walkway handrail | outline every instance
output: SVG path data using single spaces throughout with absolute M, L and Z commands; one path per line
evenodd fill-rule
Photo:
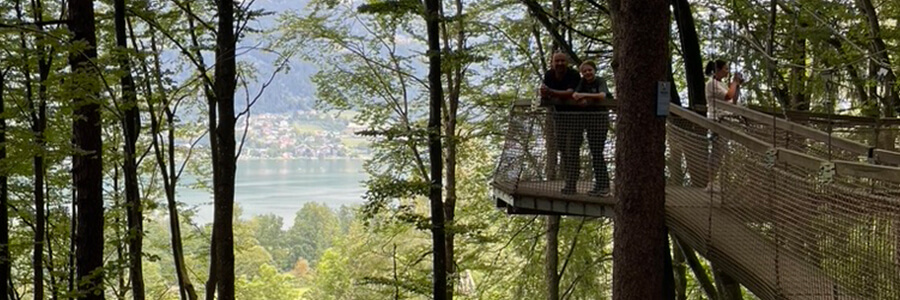
M 897 165 L 900 164 L 900 152 L 882 149 L 845 138 L 833 136 L 823 131 L 807 126 L 792 122 L 775 117 L 773 121 L 773 116 L 748 108 L 721 101 L 715 103 L 717 109 L 727 111 L 761 124 L 773 124 L 779 129 L 819 142 L 832 145 L 833 147 L 847 151 L 859 157 L 865 157 L 874 159 L 876 163 Z
M 600 101 L 592 100 L 590 102 L 583 105 L 583 107 L 601 107 L 614 108 L 618 106 L 617 100 L 613 99 L 605 99 Z M 535 102 L 531 100 L 519 100 L 513 103 L 513 107 L 532 107 L 530 106 L 539 107 L 546 107 L 551 105 L 540 105 L 539 101 Z
M 841 160 L 828 160 L 781 147 L 775 147 L 771 144 L 736 130 L 724 126 L 677 105 L 670 104 L 670 111 L 674 114 L 687 120 L 707 128 L 711 131 L 728 139 L 736 141 L 749 149 L 761 153 L 765 153 L 771 150 L 775 151 L 776 162 L 784 162 L 802 166 L 812 171 L 818 170 L 824 165 L 830 163 L 834 164 L 834 170 L 836 174 L 880 180 L 891 182 L 900 183 L 900 167 L 868 164 Z M 732 105 L 735 112 L 745 108 Z M 880 151 L 884 153 L 890 153 L 887 151 Z M 801 126 L 792 123 L 790 125 Z
M 877 162 L 894 165 L 900 165 L 900 153 L 893 151 L 886 150 L 880 149 L 874 149 L 873 152 L 874 152 L 873 156 Z
M 811 127 L 802 125 L 778 118 L 774 118 L 775 127 L 816 141 L 827 143 L 829 142 L 829 134 Z M 717 109 L 724 110 L 746 118 L 758 123 L 769 124 L 773 124 L 773 117 L 769 115 L 744 107 L 721 101 L 715 103 Z M 860 156 L 869 156 L 871 147 L 862 143 L 850 140 L 832 136 L 830 142 L 834 146 L 851 152 Z
M 785 112 L 781 109 L 771 109 L 771 107 L 756 105 L 747 106 L 756 111 L 770 115 L 774 114 L 777 118 L 785 115 L 789 119 L 796 122 L 815 122 L 820 123 L 827 122 L 831 122 L 837 125 L 863 125 L 876 126 L 877 124 L 889 126 L 900 125 L 900 118 L 881 118 L 862 116 L 855 116 L 839 114 L 830 114 L 826 113 L 796 110 L 789 110 Z

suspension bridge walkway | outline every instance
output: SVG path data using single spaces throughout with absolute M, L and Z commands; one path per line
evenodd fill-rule
M 667 125 L 666 160 L 666 222 L 672 234 L 762 299 L 900 299 L 900 167 L 900 153 L 893 151 L 897 134 L 889 122 L 808 115 L 796 122 L 786 113 L 760 111 L 720 102 L 713 105 L 725 113 L 724 119 L 712 120 L 676 105 L 671 105 Z M 588 126 L 609 126 L 602 152 L 611 182 L 615 173 L 615 112 L 554 112 L 528 105 L 515 105 L 511 111 L 503 150 L 491 182 L 492 194 L 498 206 L 511 214 L 549 214 L 613 218 L 614 196 L 590 194 L 595 177 L 589 147 L 579 148 L 577 163 L 561 161 L 559 133 L 575 120 Z M 575 190 L 565 187 L 566 168 L 580 169 Z M 713 189 L 706 188 L 712 179 Z

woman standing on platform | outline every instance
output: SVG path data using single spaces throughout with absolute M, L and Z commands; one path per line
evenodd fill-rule
M 705 69 L 705 74 L 710 77 L 706 85 L 705 90 L 707 105 L 707 118 L 717 121 L 722 120 L 728 113 L 717 108 L 717 102 L 725 102 L 733 104 L 737 104 L 737 97 L 740 86 L 743 82 L 743 78 L 741 73 L 735 73 L 729 85 L 720 82 L 729 75 L 730 69 L 726 61 L 719 59 L 717 60 L 708 62 Z M 719 168 L 720 162 L 724 153 L 721 148 L 723 146 L 718 140 L 718 136 L 713 132 L 710 136 L 711 150 L 709 158 L 711 172 L 708 184 L 705 190 L 708 192 L 717 192 L 721 189 L 714 182 Z
M 610 187 L 609 176 L 604 155 L 605 143 L 606 143 L 609 124 L 609 109 L 599 105 L 601 101 L 612 98 L 605 80 L 596 76 L 596 63 L 592 61 L 584 61 L 579 68 L 581 78 L 572 96 L 576 103 L 580 107 L 579 111 L 584 113 L 579 121 L 578 135 L 567 138 L 567 149 L 580 149 L 582 138 L 582 133 L 586 131 L 594 176 L 594 188 L 588 193 L 592 196 L 605 197 L 610 196 Z M 574 155 L 574 162 L 568 161 L 572 166 L 566 170 L 575 170 L 574 174 L 566 174 L 570 177 L 577 177 L 578 155 L 577 151 Z
M 730 69 L 726 61 L 720 59 L 708 62 L 705 69 L 705 74 L 710 77 L 705 88 L 707 104 L 707 115 L 709 119 L 719 120 L 726 113 L 715 108 L 717 101 L 725 102 L 733 104 L 737 104 L 737 97 L 740 86 L 743 82 L 742 73 L 736 73 L 732 79 L 730 85 L 720 82 L 729 75 Z

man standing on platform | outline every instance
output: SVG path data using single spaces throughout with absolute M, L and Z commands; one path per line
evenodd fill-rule
M 571 113 L 580 109 L 576 106 L 572 96 L 581 79 L 578 71 L 570 67 L 567 55 L 558 52 L 553 54 L 551 61 L 551 69 L 546 72 L 540 90 L 541 106 L 547 106 L 554 109 L 553 116 L 557 144 L 561 153 L 563 171 L 566 183 L 561 192 L 565 194 L 574 194 L 576 190 L 577 177 L 579 172 L 577 164 L 579 148 L 571 147 L 569 141 L 574 139 L 576 135 L 581 134 L 581 128 L 575 125 L 577 116 Z M 554 162 L 557 153 L 548 153 Z
M 541 96 L 541 106 L 562 106 L 574 104 L 571 100 L 575 89 L 580 81 L 580 77 L 579 72 L 569 66 L 569 58 L 563 53 L 557 52 L 553 54 L 551 61 L 551 69 L 545 72 L 540 92 Z

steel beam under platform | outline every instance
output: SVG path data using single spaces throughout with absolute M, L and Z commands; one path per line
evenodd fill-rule
M 563 181 L 550 181 L 546 182 L 523 182 L 516 185 L 492 183 L 492 194 L 498 208 L 505 209 L 508 214 L 547 215 L 565 215 L 595 217 L 612 217 L 614 213 L 612 208 L 615 202 L 614 197 L 599 197 L 587 195 L 591 182 L 579 182 L 576 194 L 562 194 L 559 190 L 554 191 L 547 188 L 554 186 L 563 186 Z

